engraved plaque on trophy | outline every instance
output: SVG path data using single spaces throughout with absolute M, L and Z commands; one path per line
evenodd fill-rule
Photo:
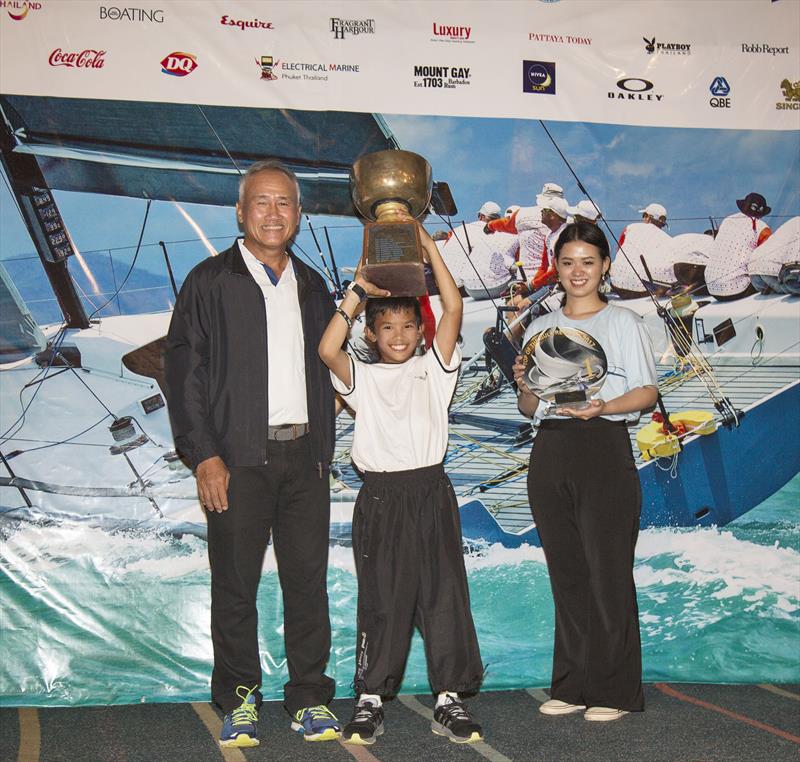
M 398 211 L 407 214 L 416 220 L 425 214 L 430 204 L 432 188 L 432 173 L 430 165 L 422 156 L 408 151 L 387 150 L 364 155 L 355 162 L 351 171 L 351 192 L 356 209 L 366 218 L 362 260 L 362 274 L 376 286 L 389 290 L 393 296 L 419 296 L 426 293 L 422 246 L 416 222 L 398 219 Z

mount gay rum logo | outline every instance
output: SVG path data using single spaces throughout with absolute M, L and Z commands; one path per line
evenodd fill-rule
M 103 50 L 87 49 L 77 52 L 63 52 L 61 48 L 56 48 L 51 53 L 48 60 L 49 66 L 65 66 L 69 68 L 89 68 L 98 69 L 103 68 L 105 62 L 104 57 L 107 52 Z
M 193 72 L 198 67 L 196 56 L 188 53 L 175 51 L 169 54 L 161 60 L 162 73 L 174 76 L 183 77 Z

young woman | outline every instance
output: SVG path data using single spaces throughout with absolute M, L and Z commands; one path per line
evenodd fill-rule
M 550 700 L 539 708 L 547 716 L 584 711 L 585 720 L 598 721 L 616 720 L 630 711 L 642 711 L 641 656 L 637 603 L 633 577 L 634 548 L 638 535 L 641 493 L 626 424 L 657 401 L 657 383 L 651 343 L 642 320 L 630 310 L 608 303 L 601 291 L 611 263 L 607 240 L 598 226 L 580 222 L 567 226 L 557 241 L 554 254 L 558 278 L 567 298 L 562 309 L 535 319 L 526 332 L 525 341 L 546 328 L 577 329 L 603 348 L 607 361 L 607 375 L 596 397 L 584 406 L 548 406 L 526 385 L 523 361 L 519 356 L 515 367 L 521 413 L 541 421 L 531 456 L 528 478 L 529 499 L 547 561 L 555 606 L 555 646 Z

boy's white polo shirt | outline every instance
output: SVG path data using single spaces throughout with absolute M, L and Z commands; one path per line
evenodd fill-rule
M 460 349 L 456 346 L 449 364 L 444 364 L 435 338 L 432 349 L 421 356 L 415 356 L 400 364 L 379 363 L 367 364 L 351 357 L 351 386 L 347 386 L 331 372 L 333 386 L 356 413 L 352 450 L 352 460 L 361 471 L 384 472 L 410 470 L 438 464 L 443 461 L 448 442 L 448 408 L 456 386 L 461 359 Z

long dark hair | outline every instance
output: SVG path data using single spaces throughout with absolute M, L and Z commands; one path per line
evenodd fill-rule
M 554 247 L 554 257 L 557 262 L 563 247 L 568 243 L 577 241 L 586 243 L 597 248 L 601 257 L 601 262 L 611 259 L 608 241 L 602 230 L 596 225 L 591 223 L 579 221 L 567 225 L 560 235 Z M 608 301 L 604 293 L 599 292 L 599 297 L 604 303 Z

